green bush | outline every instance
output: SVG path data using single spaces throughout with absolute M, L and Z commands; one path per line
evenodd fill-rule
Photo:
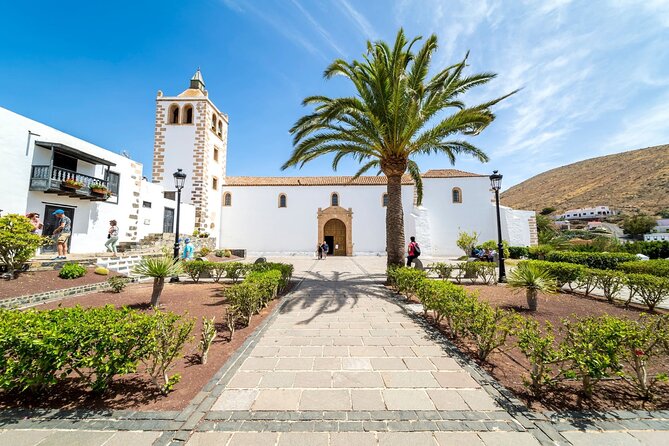
M 669 298 L 669 278 L 663 277 L 659 277 L 647 274 L 628 274 L 625 279 L 625 283 L 630 290 L 630 301 L 635 294 L 640 298 L 650 311 L 654 311 L 655 307 Z
M 645 261 L 638 261 L 626 262 L 619 265 L 618 269 L 627 273 L 649 274 L 661 277 L 669 277 L 669 260 L 649 260 Z
M 87 272 L 85 267 L 77 263 L 71 262 L 67 262 L 69 263 L 64 264 L 59 273 L 59 277 L 65 279 L 75 279 L 84 276 Z
M 468 268 L 474 273 L 475 279 L 479 278 L 487 285 L 491 285 L 496 284 L 497 280 L 497 263 L 491 262 L 481 262 L 477 261 L 475 262 L 466 262 L 469 264 L 465 267 Z
M 191 260 L 189 261 L 183 261 L 182 265 L 183 269 L 191 278 L 197 284 L 202 276 L 208 274 L 212 270 L 213 266 L 212 262 L 201 260 Z
M 107 275 L 109 274 L 109 270 L 106 268 L 98 266 L 98 267 L 95 268 L 94 273 L 98 275 Z
M 606 315 L 598 317 L 588 317 L 575 321 L 563 320 L 563 326 L 565 337 L 561 347 L 561 356 L 568 366 L 562 370 L 566 378 L 576 378 L 581 381 L 583 393 L 588 397 L 592 395 L 594 387 L 600 380 L 618 373 L 620 369 L 620 356 L 624 331 L 624 320 L 610 316 Z
M 211 251 L 211 249 L 205 246 L 203 246 L 199 251 L 199 256 L 202 257 L 206 257 Z
M 468 319 L 469 323 L 466 330 L 475 343 L 477 348 L 477 355 L 480 360 L 485 362 L 489 354 L 503 346 L 506 342 L 507 338 L 517 327 L 520 321 L 520 317 L 514 312 L 493 307 L 486 302 L 476 301 L 471 308 L 472 312 Z
M 651 259 L 665 259 L 669 258 L 669 241 L 637 241 L 626 243 L 621 245 L 621 249 L 628 253 L 637 254 L 643 254 L 647 256 Z
M 120 293 L 126 286 L 129 280 L 129 279 L 126 278 L 121 276 L 114 276 L 107 279 L 108 283 L 113 293 Z
M 139 362 L 150 362 L 155 353 L 157 340 L 161 337 L 157 330 L 159 319 L 164 319 L 165 331 L 174 332 L 182 317 L 166 313 L 157 313 L 146 314 L 125 308 L 117 309 L 109 305 L 101 308 L 62 308 L 51 310 L 30 310 L 22 311 L 0 310 L 0 389 L 8 391 L 36 391 L 59 384 L 74 375 L 94 391 L 101 392 L 106 390 L 114 377 L 136 372 Z M 172 359 L 181 353 L 180 347 Z
M 235 283 L 242 277 L 243 277 L 247 269 L 246 265 L 240 262 L 225 262 L 225 271 L 226 269 L 225 277 L 231 279 Z
M 476 301 L 476 297 L 472 293 L 467 293 L 463 287 L 452 283 L 448 281 L 433 281 L 425 279 L 422 286 L 418 287 L 417 297 L 423 305 L 426 313 L 432 310 L 434 317 L 435 323 L 439 324 L 442 320 L 446 322 L 451 336 L 455 338 L 464 334 L 468 323 L 468 318 Z
M 232 254 L 230 250 L 226 249 L 224 252 L 224 257 L 229 258 L 233 255 Z
M 34 228 L 27 217 L 16 214 L 9 214 L 4 216 L 0 217 L 0 264 L 6 265 L 10 278 L 14 278 L 17 272 L 28 260 L 34 256 L 38 248 L 50 242 L 48 238 L 37 235 L 33 233 Z
M 509 249 L 509 257 L 507 258 L 515 259 L 519 259 L 523 257 L 528 257 L 529 255 L 529 248 L 524 246 L 511 246 L 507 249 Z
M 220 282 L 221 278 L 225 275 L 227 270 L 225 262 L 210 262 L 210 270 L 209 272 L 211 276 L 216 283 Z
M 414 268 L 402 267 L 395 271 L 394 279 L 397 291 L 409 298 L 416 294 L 416 293 L 426 277 L 426 272 Z
M 225 251 L 221 249 L 218 249 L 214 251 L 214 255 L 217 257 L 224 257 L 224 253 Z
M 547 255 L 556 249 L 552 246 L 547 244 L 541 244 L 537 246 L 530 246 L 527 251 L 527 255 L 529 259 L 536 260 L 545 260 Z
M 552 251 L 546 255 L 546 260 L 553 262 L 565 262 L 585 265 L 590 268 L 601 269 L 616 269 L 618 265 L 626 262 L 635 261 L 636 257 L 632 254 L 626 253 L 595 253 L 566 251 Z
M 437 262 L 439 263 L 434 263 L 427 266 L 427 270 L 434 271 L 438 277 L 445 280 L 450 278 L 452 273 L 456 265 L 442 262 Z
M 593 275 L 597 286 L 603 290 L 604 296 L 609 302 L 613 303 L 618 296 L 622 288 L 625 284 L 625 275 L 619 271 L 591 269 L 589 269 L 588 273 Z
M 471 256 L 473 250 L 478 242 L 478 234 L 475 230 L 470 234 L 466 232 L 462 231 L 458 234 L 458 239 L 456 240 L 456 244 L 459 248 L 463 250 L 466 256 Z
M 555 381 L 557 377 L 554 370 L 554 365 L 561 359 L 556 344 L 552 325 L 547 322 L 543 331 L 541 330 L 538 322 L 534 319 L 526 318 L 520 328 L 515 334 L 517 338 L 517 345 L 522 354 L 526 357 L 530 365 L 529 375 L 529 379 L 524 379 L 524 383 L 532 392 L 536 397 L 540 396 L 545 386 L 550 385 Z

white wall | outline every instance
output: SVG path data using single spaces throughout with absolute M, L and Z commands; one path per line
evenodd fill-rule
M 352 222 L 353 255 L 374 254 L 385 253 L 385 209 L 382 205 L 382 195 L 387 190 L 385 186 L 293 186 L 289 187 L 275 186 L 225 186 L 221 192 L 229 191 L 232 195 L 232 207 L 222 207 L 220 247 L 247 249 L 249 253 L 305 253 L 312 254 L 318 241 L 318 227 L 317 212 L 319 207 L 323 209 L 329 207 L 331 194 L 336 191 L 339 195 L 339 205 L 345 209 L 352 208 L 353 213 Z M 402 186 L 405 215 L 405 233 L 407 238 L 416 231 L 410 214 L 413 198 L 412 186 Z M 287 208 L 278 208 L 278 197 L 281 192 L 287 194 Z
M 510 246 L 524 246 L 529 247 L 531 243 L 530 234 L 530 219 L 534 218 L 536 215 L 534 211 L 521 210 L 516 210 L 506 207 L 500 206 L 503 234 L 503 239 L 507 241 Z
M 164 212 L 165 208 L 171 208 L 176 210 L 176 200 L 169 200 L 164 198 L 164 190 L 162 186 L 143 180 L 141 185 L 138 227 L 139 239 L 151 234 L 163 233 Z M 194 230 L 195 216 L 195 209 L 193 205 L 182 202 L 180 210 L 180 233 L 191 234 Z M 150 208 L 144 207 L 144 201 L 151 204 Z

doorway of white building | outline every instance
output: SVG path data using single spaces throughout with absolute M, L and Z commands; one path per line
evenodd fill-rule
M 53 232 L 60 224 L 59 220 L 53 215 L 54 211 L 61 209 L 64 211 L 64 215 L 70 218 L 72 222 L 72 229 L 74 224 L 74 220 L 75 208 L 59 205 L 46 204 L 43 216 L 43 235 L 49 237 L 53 237 Z M 57 245 L 54 238 L 54 243 L 43 247 L 42 249 L 42 253 L 55 253 L 57 250 Z M 72 240 L 71 236 L 68 240 L 68 252 L 69 252 Z
M 163 232 L 164 233 L 170 233 L 174 232 L 174 215 L 175 213 L 173 208 L 169 208 L 165 207 L 164 209 Z
M 347 255 L 346 249 L 347 247 L 346 232 L 346 226 L 344 222 L 338 219 L 334 218 L 327 221 L 324 227 L 324 238 L 329 247 L 328 255 L 343 256 Z

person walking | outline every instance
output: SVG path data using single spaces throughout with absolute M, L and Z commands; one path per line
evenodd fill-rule
M 195 251 L 194 247 L 190 242 L 190 238 L 186 238 L 185 240 L 185 244 L 183 249 L 182 258 L 184 260 L 193 260 Z
M 326 259 L 329 252 L 329 246 L 325 240 L 324 240 L 321 246 L 323 259 Z
M 416 241 L 414 236 L 410 236 L 410 242 L 408 246 L 408 254 L 406 267 L 410 267 L 413 261 L 418 257 L 419 257 L 421 252 L 418 244 Z
M 119 229 L 116 220 L 109 221 L 110 227 L 108 231 L 107 240 L 105 246 L 108 252 L 113 252 L 113 257 L 117 257 L 117 250 L 116 245 L 118 241 L 119 237 Z
M 58 255 L 51 260 L 59 260 L 66 259 L 68 248 L 68 241 L 71 235 L 71 219 L 67 217 L 62 209 L 58 209 L 51 214 L 59 221 L 58 226 L 53 232 L 52 236 L 57 236 L 57 249 Z
M 41 235 L 43 227 L 43 225 L 40 220 L 40 214 L 32 212 L 26 215 L 34 229 L 33 229 L 32 233 L 37 235 Z M 36 255 L 41 254 L 41 249 L 39 246 L 36 251 Z
M 323 256 L 323 252 L 322 245 L 319 243 L 317 246 L 317 258 L 320 260 L 322 260 Z

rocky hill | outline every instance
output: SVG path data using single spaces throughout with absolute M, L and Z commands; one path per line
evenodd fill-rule
M 654 214 L 664 209 L 669 209 L 669 145 L 662 145 L 589 159 L 547 171 L 531 178 L 509 189 L 501 194 L 502 204 L 518 209 L 540 210 L 551 205 L 561 212 L 569 209 L 599 205 L 606 205 L 626 213 L 642 212 Z

